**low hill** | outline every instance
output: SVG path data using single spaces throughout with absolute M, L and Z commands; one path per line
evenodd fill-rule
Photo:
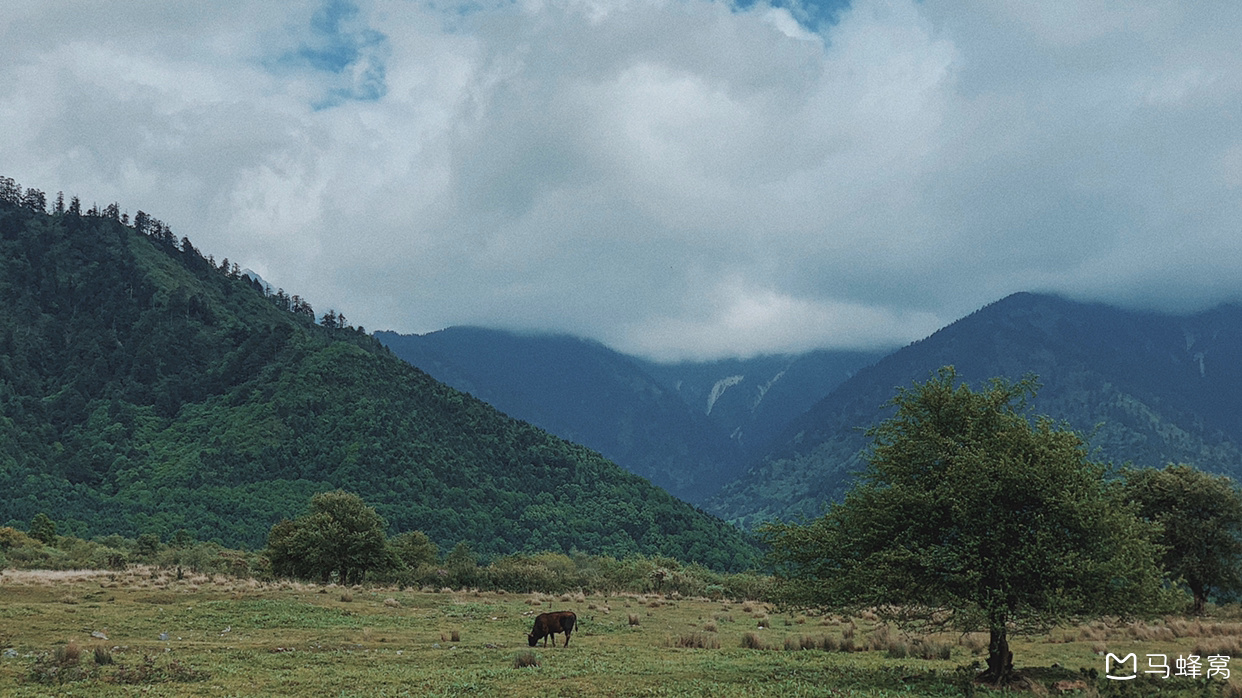
M 393 532 L 422 529 L 444 548 L 464 539 L 484 554 L 545 550 L 666 555 L 730 570 L 750 564 L 754 550 L 738 530 L 689 506 L 592 452 L 509 417 L 403 363 L 360 329 L 345 326 L 332 311 L 318 325 L 311 307 L 296 297 L 266 296 L 232 267 L 207 258 L 143 212 L 129 226 L 116 205 L 83 213 L 76 203 L 44 212 L 45 199 L 6 182 L 0 202 L 0 492 L 0 521 L 23 526 L 44 511 L 75 535 L 155 533 L 166 537 L 182 527 L 201 540 L 217 539 L 231 546 L 260 546 L 273 522 L 302 513 L 312 493 L 339 488 L 356 492 L 385 515 Z
M 1002 299 L 861 370 L 790 425 L 768 453 L 704 507 L 747 526 L 773 517 L 786 519 L 817 515 L 828 501 L 839 499 L 851 482 L 851 474 L 864 469 L 865 429 L 892 413 L 882 406 L 894 396 L 896 387 L 924 381 L 939 367 L 954 364 L 960 377 L 977 387 L 995 375 L 1015 380 L 1030 372 L 1037 375 L 1042 387 L 1031 409 L 1063 421 L 1086 435 L 1099 459 L 1142 466 L 1162 466 L 1170 462 L 1189 463 L 1206 470 L 1242 478 L 1242 307 L 1227 305 L 1194 315 L 1178 316 L 1125 310 L 1044 295 L 1022 293 Z

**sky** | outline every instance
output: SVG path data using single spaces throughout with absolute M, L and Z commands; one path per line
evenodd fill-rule
M 1242 3 L 983 0 L 870 0 L 732 4 L 719 0 L 227 0 L 181 3 L 158 0 L 4 0 L 0 16 L 0 173 L 33 187 L 157 216 L 203 251 L 253 269 L 269 282 L 368 329 L 423 333 L 458 324 L 577 334 L 655 360 L 708 359 L 826 348 L 876 348 L 905 344 L 1011 292 L 1039 291 L 1139 308 L 1185 313 L 1242 296 Z

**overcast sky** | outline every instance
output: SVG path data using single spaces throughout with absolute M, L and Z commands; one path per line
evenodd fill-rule
M 251 267 L 271 282 L 369 328 L 419 333 L 461 324 L 575 333 L 651 358 L 710 358 L 833 347 L 868 347 L 906 343 L 1011 292 L 1032 290 L 1165 310 L 1189 310 L 1242 296 L 1242 2 L 858 0 L 847 6 L 739 5 L 701 0 L 359 0 L 170 2 L 166 0 L 2 0 L 0 12 L 0 172 L 30 186 L 157 216 L 206 253 Z

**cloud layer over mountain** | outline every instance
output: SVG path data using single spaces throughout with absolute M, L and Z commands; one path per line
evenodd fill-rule
M 193 3 L 14 0 L 0 9 L 0 172 L 32 186 L 155 214 L 207 252 L 229 257 L 325 310 L 332 306 L 366 327 L 422 332 L 458 323 L 570 332 L 660 359 L 904 343 L 1013 290 L 1044 290 L 1132 305 L 1181 310 L 1239 297 L 1242 229 L 1242 7 L 1229 4 L 861 0 L 841 9 L 681 0 L 527 0 L 514 3 L 393 0 Z

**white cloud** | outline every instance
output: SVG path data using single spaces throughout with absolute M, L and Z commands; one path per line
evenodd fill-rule
M 743 11 L 705 0 L 552 0 L 455 6 L 411 0 L 194 4 L 20 0 L 0 7 L 0 170 L 26 184 L 154 213 L 208 252 L 240 262 L 277 284 L 369 327 L 420 332 L 462 322 L 575 332 L 656 357 L 709 356 L 907 341 L 1011 291 L 1050 290 L 1116 302 L 1180 309 L 1239 297 L 1241 142 L 1233 115 L 1242 111 L 1242 60 L 1235 48 L 1242 10 L 1222 5 L 1007 2 L 860 0 L 815 34 L 786 10 L 759 5 Z

